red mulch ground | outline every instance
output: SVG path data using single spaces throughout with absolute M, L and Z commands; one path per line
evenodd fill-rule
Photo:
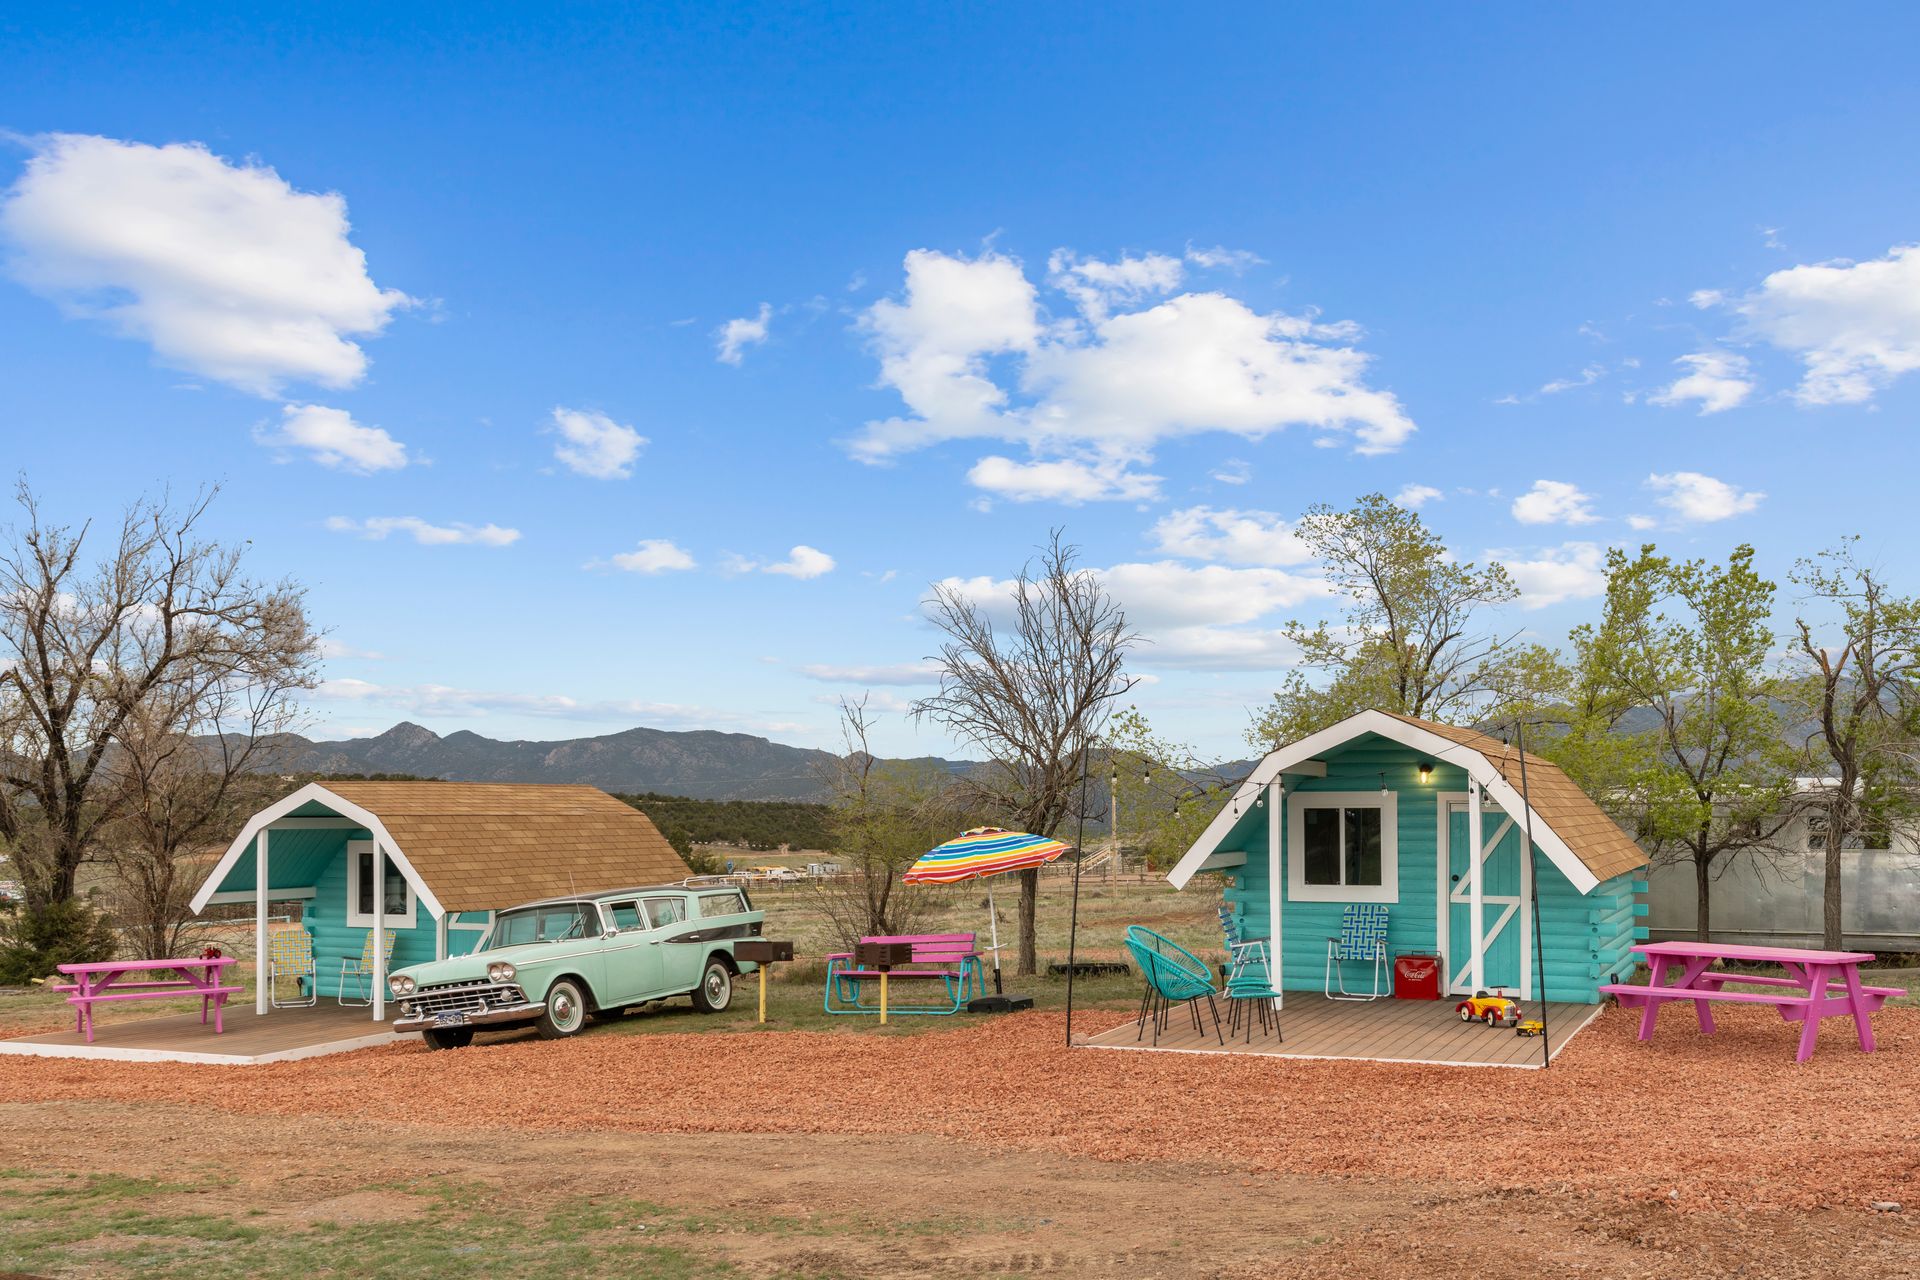
M 1920 1206 L 1920 1010 L 1886 1009 L 1875 1018 L 1880 1052 L 1860 1055 L 1846 1023 L 1829 1022 L 1811 1063 L 1793 1062 L 1796 1031 L 1769 1009 L 1726 1009 L 1711 1039 L 1670 1015 L 1650 1045 L 1633 1040 L 1635 1014 L 1609 1008 L 1545 1072 L 1064 1049 L 1059 1015 L 1024 1014 L 906 1038 L 792 1032 L 727 1035 L 593 1035 L 560 1044 L 523 1039 L 440 1054 L 409 1044 L 274 1066 L 231 1068 L 0 1057 L 0 1101 L 93 1099 L 163 1102 L 243 1114 L 326 1115 L 480 1127 L 613 1131 L 928 1134 L 982 1144 L 1131 1161 L 1168 1159 L 1279 1173 L 1429 1179 L 1472 1186 L 1565 1189 L 1671 1201 L 1679 1209 L 1753 1205 L 1862 1209 L 1877 1199 Z M 1111 1014 L 1086 1015 L 1083 1032 L 1114 1024 Z

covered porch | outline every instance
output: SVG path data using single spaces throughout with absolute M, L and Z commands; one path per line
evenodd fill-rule
M 99 1022 L 92 1044 L 72 1028 L 0 1041 L 0 1054 L 39 1057 L 141 1062 L 181 1062 L 217 1065 L 253 1065 L 290 1061 L 412 1039 L 368 1022 L 365 1009 L 324 1001 L 310 1007 L 276 1010 L 273 1018 L 232 1017 L 223 1035 L 212 1035 L 198 1012 Z
M 1306 1059 L 1345 1059 L 1432 1065 L 1540 1068 L 1601 1011 L 1598 1005 L 1553 1001 L 1545 1005 L 1546 1049 L 1541 1039 L 1458 1019 L 1452 1000 L 1384 1000 L 1365 1002 L 1330 1000 L 1319 994 L 1287 993 L 1278 1017 L 1284 1041 L 1255 1027 L 1249 1044 L 1244 1020 L 1238 1037 L 1228 1035 L 1224 1044 L 1217 1038 L 1203 1002 L 1204 1034 L 1196 1034 L 1185 1009 L 1175 1009 L 1155 1044 L 1151 1025 L 1142 1034 L 1133 1018 L 1095 1035 L 1074 1037 L 1078 1047 L 1131 1051 L 1200 1053 Z M 1228 1011 L 1221 1000 L 1222 1035 Z M 1528 1007 L 1529 1017 L 1539 1016 L 1536 1003 Z

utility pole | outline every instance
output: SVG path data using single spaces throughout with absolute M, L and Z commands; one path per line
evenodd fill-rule
M 1110 888 L 1117 887 L 1121 856 L 1118 784 L 1119 786 L 1119 771 L 1116 763 L 1112 770 L 1110 788 L 1110 829 L 1112 841 L 1112 852 L 1109 861 L 1108 879 Z

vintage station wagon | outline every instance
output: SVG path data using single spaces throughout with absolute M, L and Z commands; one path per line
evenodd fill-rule
M 542 1038 L 563 1038 L 580 1032 L 590 1016 L 613 1015 L 625 1007 L 687 995 L 701 1012 L 721 1012 L 731 1003 L 734 976 L 756 967 L 733 957 L 734 942 L 760 935 L 764 918 L 740 888 L 668 885 L 538 901 L 498 913 L 485 940 L 473 953 L 399 969 L 388 982 L 400 1010 L 395 1031 L 420 1031 L 430 1048 L 464 1048 L 478 1030 L 533 1025 Z

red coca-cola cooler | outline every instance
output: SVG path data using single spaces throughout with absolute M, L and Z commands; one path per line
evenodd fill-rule
M 1393 994 L 1396 999 L 1423 1000 L 1438 1000 L 1442 997 L 1440 976 L 1441 961 L 1438 956 L 1421 954 L 1403 954 L 1396 957 L 1394 964 Z

